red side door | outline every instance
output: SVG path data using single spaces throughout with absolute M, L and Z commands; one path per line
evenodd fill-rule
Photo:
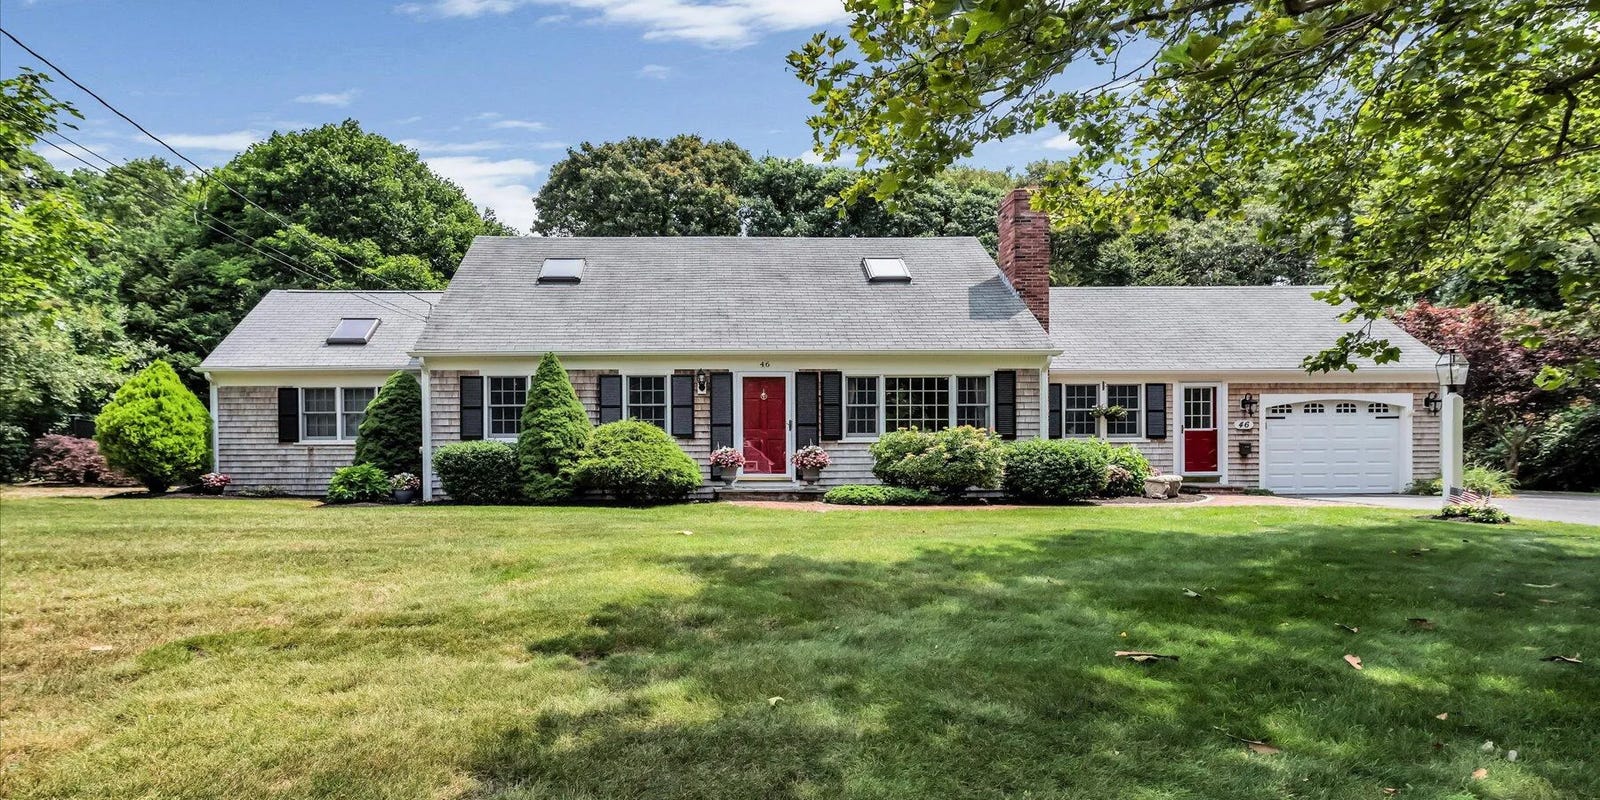
M 782 377 L 744 377 L 742 384 L 742 411 L 743 453 L 747 461 L 743 471 L 747 475 L 787 475 L 787 416 L 786 379 Z
M 1218 471 L 1218 441 L 1216 395 L 1215 387 L 1206 386 L 1184 387 L 1182 396 L 1183 448 L 1183 473 L 1214 473 Z

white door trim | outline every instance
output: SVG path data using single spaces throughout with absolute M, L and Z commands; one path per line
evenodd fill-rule
M 1415 399 L 1411 393 L 1368 393 L 1340 389 L 1327 392 L 1285 393 L 1264 393 L 1260 396 L 1257 414 L 1258 444 L 1260 451 L 1258 487 L 1265 488 L 1268 471 L 1267 422 L 1267 409 L 1274 406 L 1316 401 L 1333 401 L 1346 400 L 1363 403 L 1382 403 L 1400 408 L 1400 445 L 1398 451 L 1399 464 L 1397 471 L 1398 484 L 1393 490 L 1399 492 L 1415 480 L 1413 456 L 1413 426 Z
M 794 452 L 794 384 L 794 371 L 734 371 L 734 443 L 742 452 L 744 439 L 743 432 L 743 382 L 745 377 L 781 377 L 785 379 L 785 461 L 783 473 L 746 475 L 740 472 L 740 480 L 794 480 L 792 457 Z
M 1188 382 L 1175 384 L 1173 407 L 1177 439 L 1175 448 L 1174 469 L 1175 474 L 1207 477 L 1216 476 L 1220 484 L 1227 484 L 1229 463 L 1228 436 L 1229 426 L 1228 383 L 1211 381 L 1207 382 Z M 1217 434 L 1217 470 L 1212 472 L 1190 473 L 1184 469 L 1184 388 L 1213 387 L 1213 411 Z

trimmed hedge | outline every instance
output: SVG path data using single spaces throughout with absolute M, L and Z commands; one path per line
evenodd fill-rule
M 865 506 L 882 505 L 927 505 L 936 502 L 939 498 L 930 492 L 900 487 L 856 484 L 850 484 L 832 488 L 823 496 L 823 502 L 832 504 Z
M 522 496 L 533 502 L 544 504 L 560 502 L 570 498 L 575 489 L 572 471 L 590 438 L 592 429 L 587 413 L 577 396 L 565 368 L 553 353 L 545 353 L 533 377 L 522 413 L 522 431 L 518 438 L 517 447 Z
M 450 444 L 440 447 L 433 456 L 433 466 L 445 492 L 458 502 L 472 504 L 508 503 L 517 498 L 517 470 L 515 449 L 507 443 L 489 440 L 478 440 Z
M 100 451 L 111 467 L 138 480 L 152 493 L 163 493 L 172 486 L 191 483 L 210 468 L 210 417 L 205 407 L 182 383 L 175 372 L 166 362 L 158 360 L 130 379 L 118 390 L 96 419 L 96 437 Z
M 421 387 L 417 379 L 407 372 L 399 371 L 390 376 L 368 407 L 359 428 L 353 464 L 372 464 L 387 474 L 411 473 L 420 474 L 422 470 L 421 443 L 422 411 Z
M 1034 502 L 1065 502 L 1083 500 L 1098 494 L 1106 488 L 1109 449 L 1104 443 L 1093 440 L 1034 439 L 1016 443 L 1007 448 L 1003 488 L 1011 497 Z
M 886 433 L 869 448 L 874 460 L 873 474 L 887 485 L 932 491 L 950 497 L 959 496 L 970 487 L 992 489 L 999 485 L 1003 466 L 1004 447 L 998 436 L 990 431 L 969 426 L 961 426 L 934 432 L 926 432 L 913 428 Z
M 658 426 L 630 419 L 605 424 L 596 428 L 572 472 L 573 478 L 582 487 L 606 492 L 623 501 L 640 503 L 665 502 L 681 499 L 703 483 L 698 465 Z
M 388 499 L 392 493 L 387 475 L 375 464 L 361 463 L 339 469 L 334 472 L 327 489 L 326 498 L 329 503 L 374 502 Z

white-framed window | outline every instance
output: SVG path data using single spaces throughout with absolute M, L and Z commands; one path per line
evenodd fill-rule
M 356 438 L 367 407 L 377 395 L 378 387 L 303 387 L 300 391 L 300 425 L 301 439 L 305 441 L 352 441 Z
M 1143 410 L 1144 384 L 1059 384 L 1062 396 L 1061 411 L 1061 435 L 1065 438 L 1084 438 L 1097 437 L 1113 439 L 1137 439 L 1143 436 L 1144 417 Z M 1110 419 L 1098 417 L 1094 414 L 1096 407 L 1120 406 L 1125 412 L 1121 419 Z
M 517 437 L 521 431 L 521 416 L 527 393 L 527 376 L 496 377 L 492 376 L 487 379 L 487 401 L 486 405 L 487 423 L 486 429 L 490 437 Z
M 989 376 L 958 376 L 956 380 L 956 409 L 955 424 L 959 426 L 966 425 L 982 429 L 989 428 Z
M 884 429 L 890 431 L 913 427 L 922 430 L 941 430 L 950 426 L 951 415 L 950 394 L 951 379 L 947 377 L 914 377 L 890 376 L 884 378 Z
M 1139 438 L 1142 434 L 1143 421 L 1142 406 L 1143 384 L 1108 384 L 1105 388 L 1104 405 L 1109 406 L 1120 406 L 1126 412 L 1121 419 L 1106 419 L 1105 424 L 1105 438 Z
M 875 376 L 847 376 L 845 380 L 845 436 L 849 438 L 860 437 L 864 438 L 877 437 L 879 430 L 879 378 Z
M 625 380 L 626 385 L 625 396 L 624 418 L 632 418 L 655 425 L 665 430 L 667 426 L 669 402 L 666 376 L 627 376 Z
M 1098 402 L 1099 384 L 1062 384 L 1062 435 L 1067 438 L 1078 437 L 1095 437 L 1098 432 L 1098 421 L 1093 412 Z

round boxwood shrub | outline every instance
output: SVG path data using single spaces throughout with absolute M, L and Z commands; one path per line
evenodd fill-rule
M 96 419 L 96 438 L 101 453 L 111 467 L 139 481 L 152 493 L 163 493 L 172 486 L 193 482 L 210 467 L 210 418 L 205 407 L 182 383 L 168 363 L 158 360 L 130 379 L 117 391 Z
M 630 419 L 605 424 L 596 428 L 573 470 L 573 476 L 579 486 L 606 492 L 623 501 L 645 503 L 679 500 L 702 484 L 699 466 L 661 429 L 654 425 Z
M 515 449 L 507 443 L 487 440 L 451 443 L 439 448 L 433 456 L 434 470 L 440 479 L 443 490 L 458 502 L 479 504 L 511 502 L 517 495 L 517 470 Z
M 331 503 L 372 502 L 385 500 L 391 496 L 391 489 L 387 475 L 376 465 L 368 463 L 361 463 L 336 470 L 330 480 L 326 494 L 327 501 Z
M 1153 475 L 1154 471 L 1149 462 L 1141 452 L 1131 445 L 1108 448 L 1108 479 L 1102 495 L 1106 497 L 1115 497 L 1136 496 L 1142 494 L 1145 480 Z M 1123 471 L 1119 474 L 1109 467 L 1118 467 Z M 1114 474 L 1116 479 L 1111 479 Z
M 1006 456 L 1003 488 L 1011 497 L 1034 502 L 1060 502 L 1082 500 L 1097 494 L 1105 489 L 1108 460 L 1107 447 L 1102 443 L 1090 440 L 1062 440 L 1036 439 L 1015 443 L 1009 447 Z
M 939 498 L 928 491 L 900 487 L 858 484 L 850 484 L 836 487 L 828 491 L 823 498 L 825 503 L 845 505 L 926 505 L 934 502 Z
M 354 460 L 354 464 L 371 464 L 390 475 L 402 473 L 420 474 L 422 470 L 421 445 L 422 407 L 420 383 L 409 372 L 400 371 L 390 376 L 369 406 L 359 427 Z
M 873 474 L 887 485 L 925 490 L 951 497 L 960 495 L 970 487 L 989 489 L 999 485 L 1003 462 L 1003 447 L 1000 439 L 990 431 L 969 426 L 961 426 L 934 432 L 926 432 L 913 428 L 886 433 L 869 448 L 874 460 Z
M 591 435 L 592 427 L 587 414 L 570 381 L 567 371 L 553 353 L 545 353 L 533 377 L 522 413 L 522 429 L 517 445 L 522 495 L 534 503 L 556 503 L 570 498 L 574 490 L 572 471 Z

